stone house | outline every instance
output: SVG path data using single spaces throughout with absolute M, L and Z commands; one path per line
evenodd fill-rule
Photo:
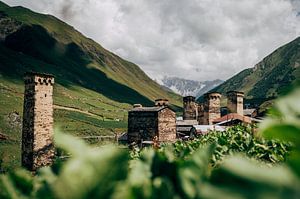
M 157 137 L 159 142 L 163 142 L 174 141 L 176 138 L 176 115 L 174 111 L 167 106 L 167 100 L 156 100 L 156 106 L 152 107 L 144 107 L 139 104 L 135 104 L 133 109 L 129 111 L 128 118 L 128 143 L 131 144 L 135 143 L 136 144 L 140 144 L 144 141 L 153 141 Z

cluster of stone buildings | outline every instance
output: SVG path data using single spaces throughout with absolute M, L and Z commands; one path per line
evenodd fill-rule
M 227 93 L 227 107 L 221 107 L 221 94 L 216 92 L 207 93 L 205 94 L 203 103 L 197 103 L 195 97 L 189 96 L 183 97 L 183 115 L 182 119 L 177 119 L 175 113 L 168 105 L 168 100 L 162 99 L 155 100 L 155 107 L 144 107 L 139 104 L 135 104 L 133 109 L 129 111 L 128 118 L 128 131 L 127 136 L 129 144 L 135 144 L 142 145 L 143 142 L 148 143 L 155 138 L 158 138 L 159 142 L 173 141 L 177 138 L 193 135 L 191 133 L 201 134 L 205 133 L 209 130 L 215 129 L 218 130 L 225 130 L 224 126 L 229 126 L 241 123 L 248 124 L 259 121 L 253 118 L 255 113 L 254 109 L 250 109 L 244 110 L 243 98 L 245 93 L 237 91 L 231 91 Z
M 219 125 L 221 121 L 224 126 L 232 125 L 232 121 L 247 123 L 252 123 L 251 118 L 246 114 L 251 113 L 252 115 L 255 109 L 248 109 L 244 110 L 244 105 L 243 101 L 244 97 L 244 93 L 237 91 L 228 91 L 227 94 L 227 107 L 221 107 L 221 94 L 216 92 L 206 93 L 204 96 L 204 102 L 198 104 L 195 100 L 195 97 L 189 96 L 183 98 L 183 105 L 184 109 L 183 114 L 183 120 L 192 120 L 196 121 L 200 125 L 211 125 L 215 124 Z M 230 121 L 225 120 L 230 117 Z
M 176 119 L 176 113 L 170 107 L 167 99 L 156 99 L 153 107 L 144 107 L 140 104 L 135 104 L 133 108 L 128 114 L 128 130 L 126 138 L 129 145 L 136 144 L 145 144 L 143 143 L 153 144 L 153 142 L 165 142 L 174 141 L 178 138 L 185 136 L 191 132 L 198 133 L 199 128 L 202 132 L 209 129 L 224 130 L 222 126 L 231 125 L 242 122 L 245 123 L 253 123 L 252 117 L 245 116 L 245 114 L 253 114 L 253 111 L 247 110 L 243 110 L 243 92 L 232 91 L 227 93 L 227 114 L 221 114 L 221 108 L 220 104 L 221 94 L 216 92 L 205 94 L 204 103 L 197 103 L 194 96 L 188 96 L 183 98 L 183 120 Z M 22 165 L 29 170 L 34 171 L 40 167 L 50 165 L 53 163 L 55 156 L 55 149 L 53 143 L 53 89 L 54 79 L 53 75 L 32 72 L 26 73 L 24 79 L 25 85 L 22 136 Z

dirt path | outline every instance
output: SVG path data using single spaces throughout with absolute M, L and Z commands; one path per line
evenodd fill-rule
M 81 110 L 76 108 L 68 107 L 57 105 L 53 105 L 53 108 L 56 109 L 66 110 L 78 112 L 89 115 L 89 116 L 100 117 L 102 116 L 98 115 L 97 115 L 90 112 Z

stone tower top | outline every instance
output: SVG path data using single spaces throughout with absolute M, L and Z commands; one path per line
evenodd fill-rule
M 25 84 L 30 84 L 34 83 L 36 85 L 44 85 L 42 84 L 49 85 L 53 85 L 54 83 L 54 76 L 50 74 L 43 73 L 31 72 L 26 72 L 24 75 L 24 80 Z
M 167 99 L 156 99 L 155 102 L 155 106 L 168 106 L 169 104 L 169 100 Z
M 216 92 L 209 92 L 211 93 L 206 93 L 204 96 L 205 99 L 220 99 L 222 95 L 220 93 Z
M 240 115 L 243 115 L 243 103 L 244 93 L 239 91 L 230 91 L 228 92 L 227 93 L 227 107 L 229 111 L 229 113 L 236 113 Z
M 183 102 L 195 102 L 195 99 L 197 99 L 193 96 L 186 96 L 184 97 L 183 98 Z
M 238 91 L 229 91 L 225 94 L 227 94 L 227 96 L 232 96 L 232 95 L 240 97 L 244 97 L 244 92 Z
M 210 125 L 214 123 L 212 122 L 216 119 L 221 117 L 220 108 L 220 100 L 222 95 L 220 93 L 216 92 L 205 93 L 204 98 L 205 100 L 203 108 L 204 113 L 203 115 L 202 124 L 206 125 Z
M 195 100 L 195 97 L 193 96 L 186 96 L 184 97 L 183 98 L 183 109 L 184 107 L 183 114 L 183 119 L 186 120 L 197 120 L 198 116 L 198 105 Z

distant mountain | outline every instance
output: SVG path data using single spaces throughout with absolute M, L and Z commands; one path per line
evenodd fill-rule
M 213 91 L 221 92 L 222 94 L 226 94 L 227 91 L 233 90 L 237 90 L 245 92 L 245 96 L 246 100 L 250 103 L 252 102 L 259 105 L 264 102 L 273 99 L 277 97 L 291 87 L 291 85 L 300 80 L 300 36 L 298 38 L 283 46 L 279 48 L 272 53 L 257 64 L 252 68 L 246 69 L 239 73 L 213 89 Z
M 169 77 L 165 76 L 161 81 L 162 82 L 162 86 L 166 87 L 170 89 L 176 93 L 182 95 L 182 96 L 186 96 L 190 95 L 193 96 L 198 97 L 217 86 L 222 83 L 223 83 L 223 81 L 218 79 L 217 80 L 209 81 L 202 81 L 204 82 L 199 81 L 189 80 L 181 78 L 175 77 Z

